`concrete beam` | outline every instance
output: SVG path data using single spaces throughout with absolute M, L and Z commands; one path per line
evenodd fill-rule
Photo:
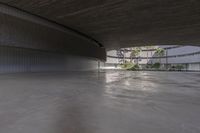
M 89 70 L 94 70 L 98 68 L 98 61 L 106 61 L 106 55 L 105 48 L 99 45 L 99 43 L 94 40 L 75 31 L 68 29 L 65 27 L 42 18 L 35 16 L 14 8 L 7 6 L 3 4 L 0 4 L 0 73 L 26 72 L 56 71 Z
M 108 49 L 115 49 L 121 47 L 125 47 L 145 45 L 159 45 L 163 44 L 184 45 L 200 45 L 200 39 L 199 37 L 200 33 L 200 1 L 198 0 L 91 0 L 87 1 L 83 0 L 55 0 L 49 1 L 39 0 L 35 1 L 19 0 L 0 0 L 2 2 L 11 6 L 19 8 L 33 14 L 35 14 L 56 22 L 86 34 L 91 37 L 94 38 Z
M 66 28 L 38 17 L 21 11 L 11 7 L 0 4 L 0 41 L 0 46 L 12 46 L 16 47 L 36 49 L 41 50 L 61 53 L 70 55 L 74 55 L 83 56 L 88 58 L 92 58 L 101 60 L 105 60 L 106 56 L 104 48 L 99 46 L 95 41 L 77 33 Z

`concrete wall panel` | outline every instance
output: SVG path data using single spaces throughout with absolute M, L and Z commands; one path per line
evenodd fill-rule
M 48 52 L 29 49 L 10 47 L 2 47 L 1 45 L 0 50 L 0 73 L 5 73 L 26 72 L 33 72 L 54 71 L 66 71 L 87 70 L 94 70 L 98 68 L 98 61 L 83 57 L 79 56 L 71 56 L 63 54 L 57 53 Z
M 96 60 L 100 60 L 104 61 L 106 58 L 105 48 L 101 47 L 98 43 L 91 39 L 83 35 L 69 29 L 65 27 L 41 18 L 21 11 L 7 6 L 0 5 L 0 73 L 7 72 L 25 72 L 29 71 L 33 72 L 40 71 L 49 71 L 80 70 L 90 70 L 97 69 L 98 64 Z

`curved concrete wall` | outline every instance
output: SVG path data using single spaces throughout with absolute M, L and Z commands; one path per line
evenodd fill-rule
M 170 57 L 170 56 L 183 55 L 179 57 L 174 57 L 168 58 L 168 63 L 172 64 L 176 64 L 183 63 L 181 64 L 196 63 L 200 63 L 200 54 L 191 54 L 193 53 L 197 53 L 197 52 L 199 53 L 200 51 L 200 47 L 194 46 L 184 46 L 180 47 L 167 50 L 167 54 L 168 53 L 167 55 Z M 161 61 L 164 64 L 166 64 L 166 58 L 162 58 Z M 155 62 L 155 60 L 152 61 Z
M 98 68 L 98 61 L 96 60 L 83 57 L 79 56 L 73 56 L 67 55 L 60 53 L 55 53 L 30 49 L 19 48 L 11 47 L 2 47 L 1 45 L 0 50 L 0 73 L 4 73 L 23 72 L 33 72 L 54 71 L 64 71 L 68 70 L 72 71 L 81 70 L 94 70 Z
M 85 70 L 97 68 L 97 60 L 105 61 L 106 57 L 105 49 L 101 47 L 93 40 L 81 34 L 75 32 L 55 23 L 46 20 L 36 16 L 32 15 L 7 6 L 0 4 L 0 48 L 1 52 L 0 59 L 0 72 L 5 72 L 32 71 L 55 70 L 71 70 L 76 68 L 78 70 Z

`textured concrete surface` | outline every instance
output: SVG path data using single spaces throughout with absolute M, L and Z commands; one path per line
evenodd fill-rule
M 61 71 L 87 71 L 91 70 L 90 71 L 98 69 L 98 61 L 93 59 L 82 56 L 74 56 L 66 54 L 40 50 L 30 49 L 11 47 L 4 47 L 0 46 L 0 73 L 7 73 L 28 72 L 40 72 Z
M 200 32 L 200 1 L 198 0 L 86 0 L 38 0 L 34 1 L 20 0 L 0 0 L 2 2 L 9 5 L 26 11 L 30 13 L 38 15 L 50 20 L 54 21 L 67 27 L 69 27 L 85 34 L 95 39 L 101 43 L 107 48 L 126 47 L 136 45 L 145 45 L 170 44 L 193 44 L 200 45 L 200 40 L 199 36 Z
M 86 37 L 66 28 L 55 23 L 41 18 L 11 7 L 0 3 L 0 46 L 5 46 L 31 49 L 43 51 L 63 54 L 80 56 L 97 59 L 104 60 L 106 59 L 106 55 L 105 48 L 100 47 L 98 43 Z
M 158 72 L 136 72 L 108 71 L 99 73 L 93 72 L 84 72 L 80 73 L 76 72 L 64 73 L 42 73 L 10 74 L 0 75 L 0 133 L 200 133 L 200 127 L 200 73 Z

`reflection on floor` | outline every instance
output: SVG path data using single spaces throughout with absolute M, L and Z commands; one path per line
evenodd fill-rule
M 200 73 L 160 72 L 136 72 L 114 71 L 107 71 L 105 72 L 79 72 L 57 73 L 37 73 L 15 74 L 8 74 L 0 75 L 0 133 L 200 133 Z

